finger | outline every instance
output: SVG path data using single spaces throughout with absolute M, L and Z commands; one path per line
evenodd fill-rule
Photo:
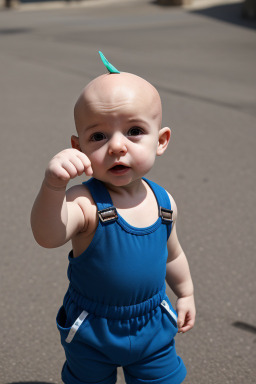
M 50 165 L 48 172 L 47 171 L 49 179 L 54 179 L 56 178 L 60 180 L 68 181 L 70 178 L 70 176 L 68 172 L 59 164 L 57 165 L 54 166 L 56 167 L 51 167 Z
M 186 321 L 185 319 L 185 322 L 181 328 L 179 330 L 180 333 L 184 333 L 188 331 L 194 327 L 195 319 L 190 319 Z
M 86 169 L 85 170 L 85 174 L 88 176 L 92 176 L 93 174 L 93 170 L 91 166 L 90 166 Z
M 93 173 L 92 166 L 91 168 L 91 163 L 87 156 L 81 152 L 78 151 L 78 154 L 77 154 L 69 160 L 73 163 L 77 170 L 78 175 L 82 175 L 82 174 L 84 171 L 86 175 L 91 176 Z
M 178 318 L 177 323 L 179 331 L 183 326 L 185 321 L 185 313 L 184 313 L 180 311 L 178 314 Z
M 181 333 L 185 333 L 194 327 L 190 325 L 186 325 L 186 326 L 180 328 L 178 332 Z
M 70 158 L 70 162 L 73 164 L 77 171 L 77 175 L 82 175 L 82 174 L 85 170 L 84 164 L 83 163 L 80 158 L 76 157 L 78 156 L 72 156 L 74 157 Z
M 70 178 L 75 178 L 78 174 L 78 172 L 74 164 L 69 160 L 64 160 L 61 165 L 64 170 L 68 173 Z
M 93 172 L 91 165 L 91 162 L 87 156 L 82 152 L 78 151 L 77 156 L 81 161 L 84 167 L 84 171 L 86 175 L 90 176 L 94 173 Z
M 86 168 L 91 165 L 90 159 L 89 159 L 87 155 L 80 151 L 76 151 L 76 155 L 82 162 L 83 163 L 85 168 Z

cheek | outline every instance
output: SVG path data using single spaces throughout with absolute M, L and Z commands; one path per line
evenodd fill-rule
M 157 149 L 158 147 L 158 141 L 155 137 L 154 139 L 149 140 L 145 143 L 144 148 L 145 157 L 146 156 L 148 156 L 150 158 L 155 158 Z
M 101 163 L 102 165 L 102 162 L 100 158 L 97 154 L 93 153 L 94 154 L 89 155 L 91 154 L 88 154 L 88 157 L 91 162 L 93 168 L 94 167 L 96 166 L 97 168 Z
M 104 157 L 103 152 L 101 148 L 85 148 L 85 150 L 83 151 L 88 158 L 89 158 L 91 162 L 99 162 Z
M 148 170 L 154 165 L 156 154 L 156 150 L 155 146 L 149 145 L 147 146 L 146 146 L 142 149 L 138 151 L 136 160 L 138 168 L 144 169 L 148 169 Z
M 100 177 L 101 174 L 104 173 L 108 163 L 106 157 L 106 152 L 101 148 L 99 149 L 94 151 L 90 153 L 85 153 L 88 157 L 91 162 L 92 167 L 94 174 L 94 176 L 98 175 Z

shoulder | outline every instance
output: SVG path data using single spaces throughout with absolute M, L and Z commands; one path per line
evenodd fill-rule
M 161 194 L 164 194 L 165 196 L 165 192 L 167 194 L 170 201 L 171 208 L 173 212 L 173 222 L 175 223 L 177 219 L 177 214 L 178 214 L 177 210 L 177 206 L 175 201 L 172 195 L 162 186 L 161 185 L 154 182 L 150 180 L 146 179 L 147 182 L 151 185 L 156 193 L 159 191 L 161 196 Z
M 175 223 L 177 219 L 178 212 L 177 210 L 177 206 L 175 201 L 172 195 L 167 191 L 166 192 L 168 195 L 170 200 L 171 206 L 171 208 L 173 212 L 173 222 Z
M 76 201 L 76 200 L 81 198 L 82 199 L 88 203 L 94 203 L 93 199 L 88 188 L 85 184 L 80 184 L 70 187 L 66 192 L 66 196 L 68 201 Z
M 97 223 L 97 208 L 88 187 L 84 184 L 81 184 L 73 186 L 67 190 L 66 195 L 67 204 L 72 204 L 78 206 L 81 210 L 84 216 L 85 223 L 84 230 L 87 231 L 90 227 L 94 227 Z

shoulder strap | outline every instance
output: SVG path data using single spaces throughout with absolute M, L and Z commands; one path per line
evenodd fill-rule
M 92 178 L 87 181 L 82 183 L 87 186 L 91 194 L 94 201 L 97 206 L 99 218 L 102 223 L 108 222 L 112 222 L 112 221 L 117 219 L 118 215 L 116 209 L 113 205 L 113 203 L 110 195 L 107 189 L 102 182 L 94 178 Z
M 173 212 L 171 208 L 171 202 L 168 194 L 164 188 L 152 181 L 145 178 L 142 179 L 146 181 L 153 191 L 155 195 L 158 204 L 159 210 L 159 215 L 162 219 L 163 224 L 167 225 L 168 238 L 171 232 L 173 221 L 172 216 Z

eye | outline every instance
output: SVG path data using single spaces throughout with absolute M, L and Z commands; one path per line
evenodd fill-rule
M 106 137 L 103 133 L 99 132 L 94 133 L 92 136 L 91 134 L 90 141 L 100 141 L 105 139 Z
M 128 132 L 128 136 L 138 136 L 143 134 L 143 130 L 139 127 L 132 127 Z

